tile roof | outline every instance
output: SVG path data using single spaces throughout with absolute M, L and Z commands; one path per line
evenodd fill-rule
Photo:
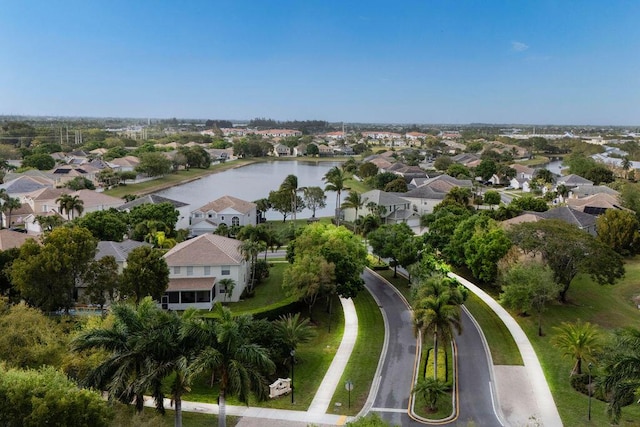
M 225 237 L 212 234 L 204 234 L 194 238 L 180 243 L 168 251 L 164 256 L 169 266 L 222 265 L 236 265 L 242 263 L 244 258 L 240 251 L 241 241 Z
M 201 291 L 212 290 L 215 282 L 215 277 L 209 277 L 207 278 L 174 278 L 169 280 L 169 284 L 166 291 Z
M 2 229 L 0 232 L 0 250 L 6 250 L 14 248 L 18 248 L 24 244 L 27 239 L 31 239 L 35 238 L 25 233 L 18 232 L 7 229 Z
M 219 198 L 195 210 L 196 211 L 206 212 L 210 211 L 219 212 L 223 211 L 224 209 L 231 208 L 235 210 L 240 213 L 246 214 L 257 207 L 256 203 L 248 202 L 228 195 Z
M 106 256 L 113 256 L 117 262 L 125 262 L 129 253 L 135 248 L 143 246 L 152 246 L 151 244 L 127 239 L 122 242 L 108 241 L 102 241 L 98 242 L 96 255 L 94 259 L 98 260 Z
M 76 195 L 83 201 L 85 211 L 89 208 L 96 207 L 115 207 L 120 205 L 123 203 L 123 199 L 118 198 L 110 196 L 92 190 L 85 189 L 70 193 L 75 196 Z
M 382 190 L 372 190 L 361 194 L 366 206 L 368 202 L 372 201 L 378 205 L 383 206 L 404 205 L 409 203 L 407 200 L 400 197 L 393 193 L 381 191 Z
M 40 189 L 47 187 L 53 187 L 53 181 L 49 182 L 42 182 L 42 180 L 34 177 L 27 176 L 23 176 L 15 179 L 11 181 L 8 181 L 1 185 L 0 188 L 4 188 L 8 194 L 22 194 L 31 192 Z
M 58 198 L 64 194 L 69 194 L 73 191 L 65 188 L 53 188 L 47 187 L 29 193 L 25 195 L 33 200 L 54 200 Z

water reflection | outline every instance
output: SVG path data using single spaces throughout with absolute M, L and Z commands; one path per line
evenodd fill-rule
M 269 192 L 277 189 L 286 177 L 291 174 L 297 175 L 299 187 L 312 186 L 318 186 L 324 188 L 325 184 L 321 179 L 331 167 L 340 166 L 341 162 L 319 162 L 293 160 L 289 161 L 281 161 L 258 163 L 210 175 L 201 179 L 155 193 L 159 195 L 190 204 L 190 209 L 194 210 L 201 206 L 222 196 L 229 195 L 248 201 L 254 201 L 258 199 L 268 197 Z M 327 207 L 316 210 L 316 216 L 332 216 L 335 209 L 335 193 L 327 193 Z M 282 219 L 282 214 L 270 210 L 267 214 L 267 219 L 273 220 Z M 311 218 L 312 212 L 306 208 L 302 213 L 298 214 L 298 218 Z

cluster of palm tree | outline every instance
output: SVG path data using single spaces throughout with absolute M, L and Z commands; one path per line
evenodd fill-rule
M 421 393 L 429 404 L 431 410 L 435 409 L 438 398 L 444 394 L 450 387 L 447 383 L 438 378 L 438 353 L 440 345 L 450 343 L 456 331 L 459 335 L 462 331 L 462 325 L 460 316 L 461 306 L 465 301 L 467 294 L 466 290 L 454 280 L 440 273 L 434 273 L 415 285 L 413 293 L 414 327 L 424 340 L 427 337 L 432 337 L 433 343 L 432 359 L 433 363 L 433 378 L 425 378 L 426 374 L 421 375 L 412 393 Z
M 84 201 L 76 195 L 64 194 L 56 199 L 56 203 L 58 203 L 60 213 L 63 214 L 66 212 L 67 218 L 68 220 L 72 220 L 76 214 L 81 215 L 84 210 Z
M 248 290 L 249 293 L 253 291 L 256 283 L 260 281 L 263 277 L 259 277 L 259 262 L 258 257 L 260 253 L 264 253 L 264 262 L 266 265 L 267 249 L 277 250 L 282 244 L 282 240 L 276 231 L 267 225 L 262 224 L 257 226 L 248 225 L 241 228 L 238 232 L 236 236 L 241 242 L 240 250 L 244 257 L 250 264 L 250 276 Z
M 229 309 L 218 304 L 214 308 L 215 318 L 201 318 L 193 308 L 182 313 L 161 310 L 150 298 L 146 298 L 137 306 L 125 303 L 115 303 L 111 309 L 112 316 L 97 327 L 89 327 L 76 335 L 72 342 L 72 349 L 77 352 L 101 350 L 107 354 L 84 380 L 85 385 L 108 391 L 109 399 L 129 404 L 133 403 L 138 411 L 142 411 L 145 393 L 152 396 L 158 411 L 164 414 L 165 397 L 170 398 L 175 410 L 175 426 L 182 426 L 182 400 L 198 376 L 205 374 L 210 375 L 211 383 L 218 384 L 219 426 L 225 426 L 225 396 L 230 395 L 235 396 L 242 402 L 248 404 L 250 396 L 263 400 L 268 394 L 269 375 L 274 373 L 276 366 L 268 349 L 252 341 L 253 319 L 247 315 L 234 316 Z M 309 341 L 313 336 L 308 320 L 289 315 L 281 318 L 274 323 L 274 329 L 288 348 L 295 350 L 298 344 Z
M 570 375 L 585 375 L 585 364 L 594 380 L 593 387 L 588 390 L 591 395 L 596 389 L 602 397 L 607 400 L 607 412 L 612 422 L 617 425 L 622 413 L 622 408 L 635 400 L 640 388 L 640 329 L 631 327 L 616 330 L 608 342 L 596 326 L 588 322 L 578 321 L 574 323 L 564 321 L 560 326 L 553 328 L 556 332 L 551 341 L 566 357 L 570 357 L 574 362 Z

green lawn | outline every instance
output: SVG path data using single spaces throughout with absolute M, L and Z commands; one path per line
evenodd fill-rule
M 469 291 L 469 295 L 465 303 L 465 306 L 476 320 L 480 326 L 484 334 L 491 352 L 494 365 L 523 365 L 523 361 L 514 339 L 504 324 L 496 314 L 478 297 Z
M 416 414 L 427 419 L 438 420 L 448 417 L 453 413 L 453 402 L 452 397 L 454 381 L 453 376 L 453 367 L 454 359 L 452 355 L 450 343 L 448 343 L 444 345 L 439 345 L 441 351 L 444 347 L 447 355 L 447 360 L 446 371 L 449 376 L 449 383 L 452 384 L 452 389 L 446 395 L 441 397 L 438 402 L 436 411 L 430 411 L 427 402 L 421 394 L 416 394 L 414 409 Z M 425 367 L 429 350 L 433 348 L 432 340 L 426 340 L 423 344 L 422 348 L 420 365 L 419 366 L 418 375 L 422 375 L 429 369 L 431 377 L 433 375 L 432 364 L 432 360 L 429 359 L 430 368 Z M 438 364 L 438 376 L 440 379 L 445 371 L 443 365 Z
M 358 337 L 353 352 L 334 395 L 328 412 L 344 415 L 355 415 L 360 411 L 366 402 L 379 360 L 384 338 L 384 323 L 382 315 L 378 306 L 371 294 L 365 290 L 358 294 L 354 301 L 358 317 Z M 345 388 L 346 380 L 351 380 L 354 388 L 351 392 L 351 409 L 348 408 L 349 393 Z M 335 407 L 335 402 L 340 402 L 341 406 Z
M 565 426 L 609 425 L 605 412 L 605 403 L 592 399 L 592 419 L 590 425 L 587 421 L 588 397 L 573 390 L 569 383 L 569 373 L 573 364 L 571 360 L 562 357 L 561 353 L 550 343 L 550 338 L 553 334 L 552 327 L 564 321 L 574 322 L 579 319 L 597 324 L 608 330 L 620 327 L 633 325 L 637 327 L 640 323 L 640 312 L 630 299 L 634 296 L 640 295 L 640 257 L 626 263 L 626 277 L 615 286 L 601 286 L 593 282 L 587 277 L 578 277 L 572 284 L 568 294 L 569 303 L 565 305 L 554 304 L 544 313 L 543 326 L 544 337 L 538 337 L 535 317 L 515 317 L 527 334 L 537 353 Z M 640 425 L 640 405 L 631 405 L 624 408 L 621 424 L 625 426 Z
M 295 369 L 295 404 L 291 404 L 291 396 L 283 396 L 279 398 L 263 402 L 252 400 L 250 405 L 283 409 L 306 410 L 311 402 L 334 356 L 341 341 L 344 329 L 344 318 L 340 303 L 337 296 L 333 302 L 333 312 L 331 318 L 331 329 L 329 333 L 329 315 L 323 300 L 318 301 L 313 308 L 313 321 L 316 326 L 317 335 L 313 341 L 298 347 L 296 355 L 299 359 Z M 191 392 L 183 400 L 216 403 L 218 394 L 217 387 L 211 388 L 208 383 L 208 378 L 203 377 L 195 383 Z M 227 402 L 231 405 L 237 405 L 241 404 L 236 398 L 228 397 Z
M 235 313 L 246 313 L 250 314 L 255 312 L 264 310 L 267 307 L 285 301 L 291 301 L 286 295 L 282 287 L 283 274 L 285 269 L 290 264 L 279 262 L 274 262 L 269 270 L 269 278 L 263 283 L 255 287 L 254 296 L 238 302 L 228 304 L 229 308 Z
M 164 417 L 151 408 L 144 408 L 142 414 L 136 415 L 134 406 L 128 405 L 116 404 L 114 407 L 115 416 L 111 423 L 112 427 L 169 427 L 174 426 L 175 414 L 174 410 L 166 409 L 166 413 Z M 183 425 L 189 427 L 201 427 L 217 425 L 218 420 L 218 416 L 214 414 L 207 414 L 183 411 Z M 234 427 L 240 419 L 239 417 L 231 416 L 226 417 L 227 426 Z

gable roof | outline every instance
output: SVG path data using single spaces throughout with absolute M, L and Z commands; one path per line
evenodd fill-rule
M 122 199 L 110 196 L 91 190 L 85 189 L 77 191 L 70 194 L 77 195 L 83 202 L 85 211 L 89 208 L 96 207 L 115 207 L 121 205 L 123 201 Z
M 404 205 L 410 202 L 400 197 L 393 193 L 381 191 L 376 189 L 363 193 L 362 197 L 365 204 L 370 201 L 375 203 L 380 206 Z
M 241 264 L 244 259 L 240 251 L 241 241 L 213 234 L 204 234 L 194 238 L 180 243 L 168 251 L 164 257 L 168 265 L 173 266 L 179 266 L 186 265 L 190 266 L 199 265 L 233 265 Z
M 102 241 L 98 242 L 96 255 L 94 259 L 98 260 L 106 256 L 113 256 L 117 262 L 125 262 L 129 253 L 135 248 L 143 246 L 152 246 L 151 244 L 127 239 L 122 242 L 108 241 Z
M 232 208 L 238 212 L 245 214 L 250 213 L 253 209 L 258 208 L 256 204 L 252 202 L 248 202 L 228 195 L 219 198 L 195 210 L 196 211 L 206 212 L 209 211 L 220 212 L 228 208 Z
M 590 185 L 594 183 L 587 179 L 575 174 L 571 174 L 569 175 L 563 176 L 557 179 L 557 184 L 563 184 L 567 186 Z
M 540 213 L 539 216 L 544 219 L 558 219 L 577 226 L 582 229 L 595 226 L 596 217 L 566 206 L 559 207 L 553 208 L 545 212 Z
M 33 200 L 54 200 L 58 198 L 64 194 L 69 194 L 73 191 L 65 188 L 55 188 L 45 187 L 29 193 L 24 196 L 28 197 Z
M 47 187 L 53 187 L 53 181 L 46 182 L 43 178 L 40 178 L 28 176 L 21 176 L 11 181 L 6 182 L 0 186 L 0 188 L 4 188 L 8 194 L 22 194 L 31 192 L 40 189 Z

